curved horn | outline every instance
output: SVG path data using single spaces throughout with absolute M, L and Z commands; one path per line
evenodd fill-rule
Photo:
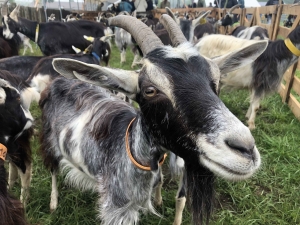
M 83 35 L 84 39 L 86 39 L 88 41 L 93 42 L 94 41 L 94 37 Z
M 10 16 L 11 18 L 16 20 L 19 12 L 20 6 L 21 5 L 17 5 L 14 10 L 10 13 Z
M 136 42 L 139 46 L 144 54 L 146 55 L 151 51 L 160 46 L 163 46 L 163 43 L 161 41 L 153 32 L 149 27 L 136 18 L 122 15 L 114 17 L 108 19 L 108 22 L 110 26 L 117 26 L 122 28 L 129 32 L 136 41 Z
M 202 24 L 206 23 L 205 18 L 212 12 L 209 10 L 207 11 L 196 19 L 195 18 L 192 22 L 192 23 L 195 27 L 200 21 L 200 24 Z M 201 20 L 204 19 L 204 22 L 201 23 Z
M 8 0 L 6 0 L 3 4 L 1 8 L 1 15 L 3 16 L 7 16 L 8 14 L 8 5 L 7 7 Z
M 236 5 L 231 8 L 230 9 L 228 13 L 231 14 L 232 14 L 232 11 L 236 8 L 241 6 L 241 4 L 238 4 Z
M 113 34 L 109 34 L 111 35 L 106 35 L 100 38 L 100 40 L 104 42 L 111 38 L 111 37 L 115 35 Z
M 163 25 L 169 34 L 170 38 L 172 43 L 175 47 L 182 43 L 187 42 L 187 40 L 184 36 L 178 25 L 169 15 L 165 14 L 164 14 L 160 17 L 160 21 Z
M 165 7 L 167 14 L 178 24 L 179 24 L 179 20 L 175 15 L 170 8 L 166 7 Z
M 75 46 L 72 45 L 72 49 L 76 52 L 76 54 L 80 53 L 82 51 L 80 49 L 75 47 Z

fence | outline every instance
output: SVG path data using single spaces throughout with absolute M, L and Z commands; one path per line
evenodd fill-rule
M 269 6 L 253 8 L 235 9 L 233 12 L 239 20 L 238 19 L 238 24 L 248 27 L 258 25 L 267 29 L 269 36 L 271 40 L 281 39 L 285 39 L 292 30 L 296 28 L 299 24 L 300 18 L 300 5 L 292 7 L 289 5 L 272 5 L 274 6 Z M 291 110 L 296 117 L 300 120 L 300 73 L 300 60 L 299 60 L 288 69 L 284 75 L 283 79 L 279 93 L 281 96 L 283 102 L 288 104 Z M 173 12 L 183 13 L 188 12 L 194 14 L 203 11 L 211 10 L 211 14 L 208 16 L 210 17 L 218 19 L 224 15 L 228 9 L 208 8 L 189 8 L 187 9 L 172 9 Z M 283 19 L 288 17 L 287 15 L 294 15 L 294 22 L 291 28 L 284 27 L 282 23 Z M 154 17 L 159 18 L 162 13 L 166 13 L 165 9 L 158 9 L 153 11 Z M 227 30 L 222 27 L 218 30 L 222 34 L 230 33 L 234 27 Z M 298 77 L 296 76 L 297 72 L 299 74 Z

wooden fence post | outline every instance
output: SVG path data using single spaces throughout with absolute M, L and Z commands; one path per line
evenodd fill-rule
M 286 77 L 285 75 L 286 79 L 285 89 L 283 90 L 282 97 L 282 101 L 283 103 L 287 103 L 289 99 L 290 95 L 290 93 L 293 83 L 295 71 L 296 71 L 298 62 L 297 62 L 291 66 L 286 73 L 288 73 L 288 74 Z
M 280 21 L 282 13 L 282 9 L 283 7 L 284 6 L 280 5 L 277 10 L 277 14 L 275 23 L 274 25 L 273 34 L 271 38 L 271 40 L 276 40 L 277 38 L 278 29 L 280 25 Z

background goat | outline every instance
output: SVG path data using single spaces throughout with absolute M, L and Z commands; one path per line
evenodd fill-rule
M 3 34 L 3 27 L 0 27 L 0 59 L 3 58 L 12 57 L 10 56 L 15 56 L 19 55 L 19 52 L 21 45 L 22 42 L 20 37 L 16 35 L 12 39 L 8 40 L 4 38 L 2 34 Z
M 238 67 L 256 58 L 266 48 L 266 42 L 260 42 L 242 50 L 211 60 L 201 57 L 178 29 L 170 29 L 177 26 L 169 16 L 163 15 L 161 19 L 170 34 L 172 42 L 177 48 L 166 46 L 155 36 L 151 29 L 135 18 L 126 16 L 118 16 L 110 19 L 108 23 L 125 29 L 131 33 L 141 48 L 145 57 L 142 71 L 127 71 L 101 67 L 67 59 L 54 59 L 53 64 L 54 68 L 66 77 L 77 78 L 97 85 L 122 92 L 139 103 L 140 110 L 113 96 L 104 89 L 76 81 L 57 79 L 44 91 L 40 103 L 43 119 L 42 147 L 45 165 L 52 170 L 51 208 L 55 210 L 57 203 L 56 174 L 59 166 L 66 169 L 69 182 L 80 188 L 98 190 L 100 198 L 99 205 L 102 224 L 135 224 L 138 220 L 138 212 L 148 210 L 154 212 L 150 199 L 152 188 L 155 184 L 155 178 L 158 174 L 158 164 L 166 150 L 169 149 L 184 159 L 187 173 L 187 195 L 192 207 L 194 224 L 202 224 L 203 220 L 209 219 L 212 207 L 214 173 L 227 179 L 238 180 L 250 177 L 260 165 L 260 156 L 250 132 L 224 105 L 216 94 L 220 72 L 225 73 L 234 69 L 231 63 L 233 59 L 241 59 L 238 64 L 236 60 L 234 65 Z M 147 167 L 147 172 L 133 164 L 127 155 L 128 149 L 132 152 L 134 160 Z M 247 55 L 247 59 L 240 57 Z M 221 155 L 226 154 L 226 158 Z
M 250 129 L 255 129 L 255 119 L 257 111 L 259 108 L 261 99 L 266 95 L 278 91 L 283 76 L 287 69 L 299 59 L 300 54 L 296 55 L 291 52 L 283 40 L 278 40 L 274 41 L 269 41 L 267 49 L 252 63 L 242 68 L 230 73 L 222 75 L 220 81 L 221 86 L 238 89 L 246 88 L 251 91 L 250 102 L 250 106 L 245 117 L 249 118 L 248 123 Z M 195 46 L 199 49 L 199 53 L 208 57 L 214 57 L 231 51 L 241 46 L 245 46 L 250 43 L 249 41 L 233 37 L 222 35 L 209 35 L 209 36 L 202 38 L 200 42 Z M 300 25 L 287 36 L 295 48 L 300 49 Z M 211 49 L 210 44 L 215 47 Z
M 100 37 L 104 36 L 106 31 L 106 27 L 100 23 L 84 20 L 73 21 L 66 23 L 57 22 L 45 23 L 39 23 L 35 21 L 31 21 L 17 16 L 19 9 L 18 5 L 8 16 L 6 12 L 2 19 L 4 25 L 3 30 L 3 36 L 8 39 L 13 38 L 17 32 L 22 33 L 28 37 L 33 41 L 37 43 L 41 50 L 44 55 L 49 55 L 69 53 L 73 53 L 72 45 L 79 47 L 81 49 L 85 49 L 90 43 L 82 37 L 85 35 L 95 37 Z
M 8 180 L 9 188 L 11 188 L 18 177 L 18 172 L 21 178 L 21 200 L 25 206 L 29 193 L 29 189 L 31 178 L 31 157 L 30 138 L 33 133 L 32 125 L 33 119 L 29 111 L 28 105 L 24 102 L 24 98 L 27 101 L 26 97 L 28 85 L 22 81 L 19 77 L 13 75 L 6 71 L 2 70 L 0 72 L 0 120 L 1 124 L 0 131 L 0 143 L 6 146 L 7 150 L 7 158 L 10 162 L 9 167 L 9 178 Z M 2 222 L 5 218 L 1 218 Z
M 246 27 L 244 26 L 238 26 L 232 31 L 231 35 L 239 38 L 251 40 L 253 39 L 256 40 L 262 40 L 269 39 L 268 31 L 266 29 L 259 26 Z

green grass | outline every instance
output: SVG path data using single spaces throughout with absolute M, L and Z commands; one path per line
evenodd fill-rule
M 300 123 L 291 112 L 287 105 L 283 104 L 279 95 L 275 94 L 263 100 L 256 121 L 256 129 L 253 133 L 262 158 L 262 166 L 252 179 L 235 183 L 217 179 L 216 186 L 217 199 L 215 212 L 211 222 L 212 225 L 254 225 L 291 225 L 300 224 L 300 193 L 299 188 L 300 166 Z M 34 225 L 84 225 L 99 224 L 96 207 L 97 195 L 89 192 L 81 192 L 64 184 L 62 176 L 59 177 L 58 187 L 60 196 L 58 209 L 51 214 L 49 208 L 51 185 L 50 173 L 44 167 L 38 153 L 39 143 L 37 134 L 32 140 L 33 154 L 33 176 L 30 190 L 31 198 L 26 209 L 29 222 Z M 170 181 L 167 166 L 164 167 L 165 181 L 163 189 L 163 206 L 156 209 L 163 217 L 161 218 L 150 214 L 142 215 L 141 225 L 169 225 L 173 222 L 175 210 L 175 197 L 177 186 L 177 181 Z M 241 121 L 246 122 L 245 116 L 248 106 L 248 91 L 235 91 L 230 93 L 221 92 L 221 97 L 226 105 Z M 111 67 L 119 67 L 129 70 L 133 58 L 130 51 L 127 55 L 127 63 L 121 67 L 120 62 L 120 55 L 114 45 L 110 63 Z M 37 131 L 40 127 L 40 110 L 35 103 L 31 109 L 33 115 L 36 119 L 35 124 Z M 191 219 L 187 209 L 184 210 L 183 225 L 191 224 Z M 17 196 L 19 193 L 19 186 L 12 190 Z

